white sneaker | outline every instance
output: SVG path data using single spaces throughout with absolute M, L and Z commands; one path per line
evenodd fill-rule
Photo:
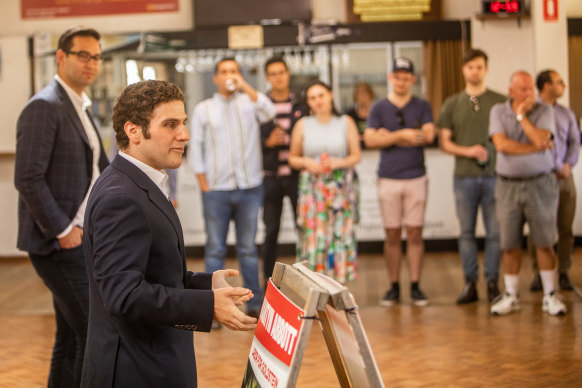
M 519 301 L 516 295 L 512 295 L 506 292 L 504 292 L 493 301 L 490 310 L 491 314 L 498 315 L 506 315 L 516 311 L 520 310 L 520 306 Z
M 559 315 L 566 315 L 567 309 L 563 302 L 558 298 L 554 291 L 549 294 L 543 296 L 542 311 L 548 313 L 546 314 L 554 316 Z

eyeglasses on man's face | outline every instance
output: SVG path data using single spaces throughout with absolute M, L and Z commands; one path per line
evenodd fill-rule
M 477 112 L 480 110 L 479 101 L 477 97 L 475 96 L 470 96 L 470 100 L 473 104 L 473 109 L 476 113 Z
M 91 60 L 93 60 L 98 63 L 101 63 L 103 58 L 100 54 L 91 55 L 89 52 L 85 51 L 64 51 L 68 54 L 76 55 L 79 61 L 83 63 L 87 63 Z

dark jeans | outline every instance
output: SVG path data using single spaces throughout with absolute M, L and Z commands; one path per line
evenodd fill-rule
M 29 254 L 33 265 L 38 274 L 52 293 L 56 324 L 56 330 L 48 383 L 48 388 L 73 387 L 78 387 L 80 383 L 87 332 L 89 304 L 89 293 L 88 278 L 82 246 L 72 249 L 56 251 L 48 255 Z
M 278 238 L 280 227 L 281 217 L 283 206 L 283 201 L 285 196 L 289 197 L 293 209 L 295 220 L 297 215 L 298 185 L 298 178 L 293 176 L 279 177 L 265 176 L 263 183 L 264 191 L 263 214 L 263 221 L 265 225 L 265 236 L 263 248 L 263 269 L 265 282 L 271 276 L 274 268 L 277 257 Z

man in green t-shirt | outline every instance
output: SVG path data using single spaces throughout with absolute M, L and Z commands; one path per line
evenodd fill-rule
M 454 186 L 457 214 L 460 226 L 458 245 L 465 277 L 465 286 L 457 300 L 457 304 L 471 303 L 478 300 L 476 285 L 478 274 L 477 244 L 474 236 L 478 210 L 480 205 L 486 232 L 484 267 L 485 277 L 487 281 L 488 299 L 490 303 L 499 293 L 497 283 L 500 258 L 499 229 L 495 214 L 494 190 L 495 186 L 495 150 L 489 138 L 489 113 L 494 104 L 506 101 L 506 97 L 486 88 L 484 80 L 488 70 L 487 56 L 482 50 L 472 49 L 465 54 L 462 70 L 466 85 L 464 90 L 447 98 L 443 105 L 437 124 L 440 128 L 439 141 L 440 149 L 455 156 Z

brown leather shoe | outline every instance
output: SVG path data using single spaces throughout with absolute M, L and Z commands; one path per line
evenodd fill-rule
M 559 275 L 559 286 L 560 290 L 572 291 L 574 290 L 573 286 L 570 281 L 568 274 L 569 273 L 563 272 L 562 271 Z
M 498 280 L 496 279 L 491 279 L 487 281 L 488 299 L 489 303 L 490 303 L 500 295 L 500 292 L 498 288 Z
M 478 297 L 475 282 L 471 280 L 466 280 L 465 286 L 455 302 L 460 305 L 462 304 L 466 304 L 478 301 Z

